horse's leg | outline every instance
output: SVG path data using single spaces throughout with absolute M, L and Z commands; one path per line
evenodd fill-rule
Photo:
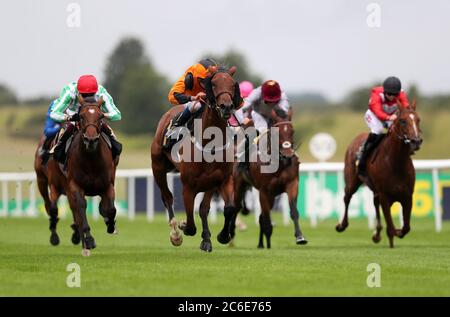
M 410 230 L 410 221 L 412 205 L 412 196 L 408 197 L 402 201 L 401 200 L 403 219 L 403 225 L 402 229 L 396 230 L 396 234 L 399 238 L 403 238 Z
M 219 234 L 218 233 L 217 240 L 222 244 L 228 244 L 231 240 L 231 236 L 230 231 L 232 222 L 235 221 L 237 211 L 235 207 L 234 200 L 234 184 L 232 175 L 230 175 L 220 190 L 221 195 L 225 203 L 224 208 L 224 224 L 223 228 Z
M 116 221 L 115 219 L 116 215 L 116 209 L 114 203 L 115 196 L 115 192 L 113 184 L 110 185 L 107 191 L 101 195 L 101 199 L 99 207 L 100 214 L 104 217 L 104 221 L 107 227 L 107 233 L 112 234 L 117 234 L 117 230 L 115 225 Z
M 231 220 L 230 227 L 230 233 L 231 239 L 234 239 L 235 235 L 236 223 L 236 219 L 239 212 L 241 211 L 243 202 L 245 197 L 246 190 L 246 186 L 245 182 L 241 176 L 237 176 L 234 180 L 234 199 L 235 211 Z
M 376 230 L 373 235 L 372 238 L 373 242 L 375 243 L 379 243 L 381 239 L 381 237 L 380 233 L 382 229 L 381 219 L 380 212 L 380 203 L 378 195 L 374 193 L 373 202 L 375 207 L 376 217 L 376 222 L 377 222 L 376 226 Z
M 164 169 L 156 168 L 157 164 L 155 162 L 152 165 L 153 169 L 153 173 L 156 183 L 160 189 L 161 193 L 161 197 L 164 205 L 168 213 L 169 218 L 170 234 L 170 240 L 173 246 L 179 246 L 183 243 L 183 238 L 182 234 L 178 229 L 178 224 L 176 220 L 174 215 L 173 204 L 173 195 L 168 187 L 167 180 L 167 173 Z
M 195 225 L 194 216 L 194 203 L 195 197 L 197 193 L 196 193 L 186 186 L 183 186 L 183 194 L 184 204 L 186 212 L 186 218 L 187 216 L 186 222 L 182 222 L 179 227 L 179 228 L 183 230 L 184 234 L 189 236 L 193 236 L 195 235 L 197 230 Z
M 50 206 L 49 210 L 50 222 L 50 226 L 49 228 L 51 232 L 50 243 L 55 246 L 59 244 L 60 240 L 56 230 L 57 224 L 59 220 L 58 215 L 58 208 L 57 203 L 60 196 L 60 192 L 54 185 L 50 185 Z
M 56 214 L 54 209 L 52 209 L 52 203 L 49 194 L 48 181 L 46 176 L 38 173 L 37 178 L 37 183 L 39 191 L 44 200 L 45 206 L 46 211 L 49 217 L 49 228 L 51 232 L 50 241 L 52 245 L 59 245 L 59 238 L 56 232 L 56 225 L 58 221 L 57 216 L 58 212 L 56 208 Z
M 74 181 L 70 181 L 69 186 L 69 191 L 68 195 L 70 207 L 74 213 L 75 217 L 75 222 L 78 230 L 81 237 L 82 245 L 82 256 L 90 256 L 90 249 L 94 249 L 96 246 L 95 241 L 90 232 L 90 228 L 88 224 L 86 213 L 86 209 L 87 205 L 86 200 L 84 196 L 84 192 Z
M 389 240 L 389 244 L 392 249 L 394 246 L 394 242 L 393 242 L 396 231 L 392 218 L 391 214 L 391 210 L 392 203 L 388 198 L 384 196 L 380 196 L 380 201 L 387 227 L 387 233 Z
M 267 244 L 267 248 L 270 249 L 271 247 L 271 237 L 273 229 L 273 228 L 270 215 L 271 209 L 273 205 L 275 197 L 271 194 L 264 191 L 260 191 L 261 216 L 260 217 L 260 227 L 265 235 Z
M 354 177 L 349 177 L 349 179 L 346 179 L 345 193 L 344 198 L 345 208 L 345 212 L 342 221 L 336 225 L 336 231 L 341 232 L 343 232 L 348 226 L 348 208 L 352 197 L 362 183 L 362 181 L 358 178 L 356 174 L 355 173 Z
M 299 213 L 297 207 L 298 185 L 298 178 L 296 178 L 296 179 L 287 185 L 287 190 L 286 190 L 288 197 L 290 209 L 290 214 L 291 218 L 294 223 L 295 233 L 294 233 L 296 240 L 296 244 L 302 245 L 307 244 L 307 240 L 304 237 L 301 231 L 301 229 L 299 223 Z
M 260 213 L 259 220 L 259 230 L 260 228 L 259 235 L 258 248 L 264 248 L 264 244 L 263 239 L 264 235 L 263 230 L 262 219 L 263 215 L 261 214 Z
M 200 249 L 207 252 L 212 252 L 211 234 L 210 230 L 209 230 L 207 218 L 209 213 L 210 207 L 210 202 L 214 193 L 214 189 L 213 191 L 205 192 L 203 199 L 200 205 L 199 214 L 201 218 L 202 224 L 202 241 L 200 247 Z

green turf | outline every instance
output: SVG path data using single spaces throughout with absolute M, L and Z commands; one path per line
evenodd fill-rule
M 310 228 L 308 223 L 304 223 L 304 232 L 310 242 L 307 246 L 295 246 L 292 226 L 282 227 L 280 218 L 275 218 L 272 250 L 257 249 L 257 228 L 252 217 L 243 217 L 250 227 L 246 232 L 238 232 L 234 247 L 220 245 L 215 239 L 221 224 L 212 225 L 213 251 L 210 255 L 199 251 L 200 238 L 200 226 L 196 237 L 185 237 L 182 247 L 173 247 L 168 240 L 168 227 L 163 216 L 150 224 L 142 217 L 133 222 L 120 218 L 118 222 L 119 236 L 107 236 L 105 225 L 100 221 L 91 221 L 92 232 L 98 243 L 90 258 L 82 258 L 79 246 L 71 246 L 69 220 L 61 220 L 58 227 L 62 244 L 55 248 L 48 244 L 49 234 L 47 220 L 43 218 L 34 219 L 0 218 L 0 296 L 20 295 L 105 296 L 113 295 L 176 296 L 270 296 L 339 295 L 350 296 L 373 295 L 450 295 L 450 223 L 444 223 L 443 231 L 438 234 L 434 232 L 432 219 L 415 220 L 410 234 L 402 240 L 396 238 L 396 249 L 388 249 L 384 230 L 381 243 L 377 245 L 372 243 L 366 220 L 353 220 L 346 232 L 339 234 L 334 231 L 334 221 L 323 222 L 315 229 Z M 81 288 L 67 288 L 66 283 L 68 263 L 78 263 L 81 267 Z M 381 267 L 381 288 L 367 288 L 368 263 L 379 263 Z

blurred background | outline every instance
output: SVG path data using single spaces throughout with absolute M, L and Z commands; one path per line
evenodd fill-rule
M 167 98 L 169 88 L 188 66 L 206 56 L 213 57 L 224 63 L 238 66 L 237 80 L 251 80 L 255 86 L 268 79 L 278 80 L 287 93 L 295 113 L 296 138 L 302 145 L 299 150 L 303 162 L 314 161 L 306 145 L 316 132 L 328 132 L 337 140 L 337 151 L 330 161 L 343 161 L 345 147 L 357 133 L 367 130 L 362 116 L 367 108 L 370 89 L 391 75 L 399 76 L 411 99 L 416 98 L 424 135 L 424 144 L 415 159 L 436 159 L 449 157 L 450 140 L 447 127 L 450 122 L 450 45 L 447 40 L 450 29 L 450 2 L 435 0 L 432 4 L 422 1 L 290 1 L 275 2 L 258 0 L 232 1 L 178 0 L 163 2 L 128 1 L 126 6 L 106 0 L 82 1 L 25 0 L 18 2 L 2 2 L 0 13 L 0 31 L 2 42 L 0 56 L 0 136 L 1 157 L 0 171 L 16 172 L 32 170 L 33 154 L 42 131 L 48 104 L 57 96 L 64 85 L 86 73 L 94 74 L 110 92 L 123 115 L 123 120 L 113 125 L 125 147 L 120 168 L 150 168 L 149 148 L 158 119 L 170 107 Z

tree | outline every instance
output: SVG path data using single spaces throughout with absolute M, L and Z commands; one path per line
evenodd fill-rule
M 131 134 L 146 133 L 155 133 L 158 122 L 162 115 L 168 108 L 167 93 L 169 89 L 167 80 L 156 72 L 148 63 L 146 66 L 128 68 L 126 72 L 119 88 L 119 94 L 118 103 L 121 107 L 122 117 L 120 128 L 123 132 Z
M 235 75 L 234 74 L 234 79 L 239 82 L 246 80 L 252 82 L 255 87 L 261 85 L 263 81 L 260 75 L 253 73 L 250 69 L 247 61 L 244 55 L 232 49 L 231 49 L 222 55 L 210 54 L 204 54 L 203 58 L 212 58 L 221 64 L 228 66 L 237 66 L 237 71 Z
M 368 107 L 371 89 L 376 85 L 370 85 L 372 86 L 363 87 L 355 89 L 349 93 L 343 102 L 344 105 L 349 107 L 351 110 L 359 112 L 365 111 L 369 108 Z
M 131 37 L 127 37 L 122 39 L 109 57 L 105 70 L 105 77 L 104 86 L 116 100 L 119 98 L 120 88 L 121 84 L 128 69 L 130 68 L 148 65 L 150 63 L 148 58 L 145 54 L 145 50 L 143 44 L 139 39 Z
M 18 100 L 14 92 L 8 87 L 6 85 L 0 84 L 0 106 L 7 105 L 13 105 L 17 104 Z

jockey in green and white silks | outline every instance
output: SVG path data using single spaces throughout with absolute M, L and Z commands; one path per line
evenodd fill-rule
M 65 145 L 70 136 L 76 131 L 76 126 L 70 122 L 79 120 L 78 110 L 79 112 L 78 93 L 84 98 L 94 95 L 97 100 L 102 96 L 103 102 L 101 109 L 104 114 L 105 118 L 111 121 L 116 121 L 121 120 L 121 113 L 115 105 L 113 99 L 103 86 L 97 84 L 96 78 L 91 75 L 85 75 L 80 77 L 77 82 L 72 82 L 65 86 L 62 90 L 59 98 L 54 101 L 50 114 L 51 119 L 57 122 L 67 122 L 65 129 L 61 136 L 61 130 L 58 142 L 54 148 L 50 152 L 54 154 L 55 159 L 60 163 L 64 163 L 66 159 L 65 154 Z M 122 146 L 118 141 L 111 128 L 106 123 L 102 123 L 102 130 L 109 138 L 111 142 L 113 158 L 121 154 Z
M 50 116 L 53 120 L 59 122 L 63 122 L 67 120 L 70 116 L 78 112 L 78 108 L 79 106 L 77 98 L 78 92 L 77 86 L 77 82 L 71 82 L 62 89 L 61 93 L 59 98 L 55 100 L 51 111 Z M 116 121 L 121 120 L 121 113 L 115 105 L 113 99 L 104 87 L 98 84 L 98 90 L 95 94 L 96 100 L 103 96 L 103 104 L 101 109 L 105 116 L 107 118 L 111 121 Z

